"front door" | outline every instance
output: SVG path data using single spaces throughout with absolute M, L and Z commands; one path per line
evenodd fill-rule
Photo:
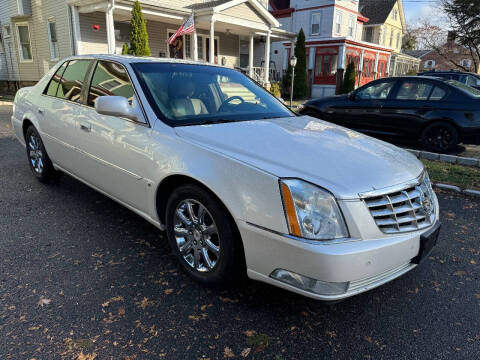
M 342 105 L 341 114 L 343 119 L 341 124 L 350 128 L 367 132 L 383 132 L 383 126 L 384 120 L 382 114 L 382 108 L 394 85 L 395 81 L 391 79 L 381 79 L 373 82 L 355 91 L 346 103 Z
M 87 105 L 84 109 L 82 118 L 77 119 L 76 130 L 76 146 L 79 152 L 80 160 L 79 172 L 80 177 L 96 187 L 129 205 L 144 212 L 148 211 L 147 192 L 150 177 L 148 169 L 152 169 L 149 148 L 151 130 L 147 122 L 138 122 L 123 118 L 101 115 L 94 110 L 94 102 L 98 96 L 125 96 L 132 104 L 136 96 L 127 71 L 122 64 L 106 61 L 98 61 L 93 74 L 87 98 Z

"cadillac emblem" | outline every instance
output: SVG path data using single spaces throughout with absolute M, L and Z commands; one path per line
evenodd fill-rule
M 426 194 L 421 187 L 416 187 L 416 189 L 420 195 L 418 199 L 419 202 L 426 215 L 429 216 L 432 214 L 433 210 L 433 204 L 428 195 L 428 191 Z

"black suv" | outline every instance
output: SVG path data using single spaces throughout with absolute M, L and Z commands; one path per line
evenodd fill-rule
M 419 76 L 432 76 L 455 80 L 480 90 L 480 75 L 468 72 L 457 71 L 453 70 L 449 71 L 436 71 L 432 70 L 434 71 L 430 71 L 418 73 Z

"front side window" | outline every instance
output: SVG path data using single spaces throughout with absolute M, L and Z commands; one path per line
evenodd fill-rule
M 51 60 L 55 60 L 59 58 L 59 51 L 57 34 L 55 21 L 49 19 L 48 24 L 48 32 L 50 47 L 50 56 Z
M 294 116 L 287 108 L 268 92 L 241 73 L 231 69 L 201 65 L 166 63 L 137 63 L 133 66 L 142 86 L 143 90 L 158 116 L 171 126 L 194 125 L 208 123 L 223 122 L 248 121 L 280 117 L 287 117 Z
M 320 32 L 320 23 L 321 15 L 317 13 L 316 14 L 312 14 L 311 25 L 311 34 L 314 35 L 319 34 Z
M 379 100 L 386 99 L 394 85 L 394 81 L 387 81 L 385 82 L 379 82 L 372 85 L 368 85 L 364 87 L 359 89 L 356 94 L 360 99 L 371 100 L 369 99 L 375 100 Z
M 23 24 L 18 24 L 16 28 L 17 28 L 17 32 L 19 49 L 19 53 L 21 61 L 31 61 L 33 60 L 31 48 L 30 38 L 29 27 L 27 23 Z
M 93 107 L 96 99 L 100 96 L 122 96 L 128 99 L 131 104 L 134 97 L 134 90 L 127 72 L 123 65 L 106 61 L 99 61 L 96 67 L 91 83 L 88 96 L 87 104 Z
M 90 60 L 73 60 L 69 62 L 67 67 L 59 81 L 58 89 L 56 93 L 56 97 L 75 102 L 81 102 L 81 93 L 83 84 L 84 84 L 86 73 L 91 62 Z
M 428 82 L 414 81 L 404 81 L 401 85 L 395 97 L 396 100 L 413 100 L 424 101 L 428 99 L 434 85 Z

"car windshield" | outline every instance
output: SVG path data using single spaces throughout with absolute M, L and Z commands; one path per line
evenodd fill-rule
M 148 99 L 159 117 L 172 126 L 196 125 L 235 121 L 245 121 L 283 117 L 296 116 L 278 100 L 268 92 L 240 72 L 230 69 L 212 66 L 176 63 L 137 63 L 133 66 Z
M 455 80 L 449 80 L 445 82 L 457 88 L 463 92 L 475 98 L 480 98 L 480 90 L 474 88 L 463 83 L 459 82 Z

